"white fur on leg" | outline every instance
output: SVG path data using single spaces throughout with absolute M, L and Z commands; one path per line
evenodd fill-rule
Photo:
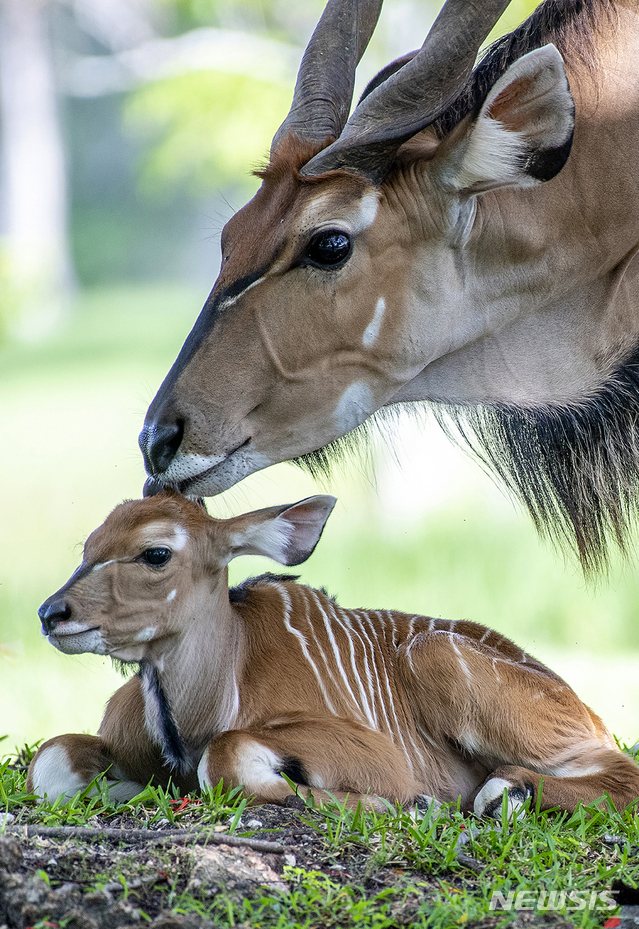
M 414 803 L 408 812 L 412 819 L 417 820 L 424 817 L 430 810 L 432 814 L 436 816 L 439 812 L 442 806 L 441 802 L 434 797 L 426 794 L 421 794 L 414 798 Z
M 60 795 L 68 800 L 86 786 L 86 782 L 72 770 L 68 753 L 61 744 L 54 744 L 41 751 L 35 761 L 32 774 L 34 792 L 41 798 L 47 797 L 52 804 Z
M 63 745 L 55 744 L 42 750 L 35 761 L 32 774 L 34 792 L 41 798 L 47 797 L 49 802 L 53 803 L 60 797 L 68 800 L 87 787 L 88 782 L 72 770 L 68 753 Z M 124 779 L 119 779 L 119 772 L 112 768 L 110 772 L 111 777 L 107 782 L 110 799 L 117 804 L 127 802 L 144 790 L 144 785 Z M 96 788 L 92 788 L 91 795 L 98 792 Z
M 283 784 L 279 771 L 282 763 L 280 758 L 272 750 L 255 740 L 246 738 L 238 747 L 236 751 L 236 762 L 235 779 L 250 792 L 258 792 L 266 788 Z M 209 770 L 208 747 L 204 753 L 197 769 L 198 780 L 202 788 L 215 786 L 217 782 L 214 774 L 212 779 Z
M 111 801 L 117 803 L 126 803 L 132 799 L 144 790 L 145 786 L 136 782 L 125 779 L 117 769 L 114 767 L 109 770 L 108 775 L 107 785 Z M 90 796 L 97 792 L 97 790 L 91 789 Z

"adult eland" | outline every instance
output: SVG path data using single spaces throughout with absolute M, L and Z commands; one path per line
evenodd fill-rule
M 546 0 L 524 24 L 495 43 L 476 65 L 477 52 L 506 6 L 508 0 L 447 0 L 422 48 L 392 63 L 373 80 L 349 118 L 355 69 L 374 29 L 382 0 L 330 0 L 303 56 L 290 112 L 275 135 L 259 191 L 222 231 L 222 270 L 199 318 L 149 409 L 140 441 L 152 488 L 170 486 L 190 495 L 213 495 L 272 463 L 295 458 L 313 469 L 326 467 L 335 444 L 374 414 L 394 406 L 427 400 L 451 432 L 467 442 L 526 504 L 539 528 L 573 542 L 586 569 L 601 566 L 611 537 L 623 547 L 639 500 L 639 262 L 634 258 L 639 242 L 639 80 L 639 4 L 634 0 Z

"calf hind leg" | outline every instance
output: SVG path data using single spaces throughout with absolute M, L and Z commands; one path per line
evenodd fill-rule
M 619 751 L 600 719 L 587 707 L 561 678 L 498 634 L 469 624 L 432 621 L 433 631 L 416 636 L 405 651 L 400 669 L 405 675 L 406 687 L 423 727 L 437 743 L 446 740 L 459 746 L 463 758 L 480 763 L 490 774 L 483 784 L 478 783 L 461 797 L 464 806 L 484 815 L 501 816 L 503 790 L 507 790 L 510 811 L 522 805 L 528 797 L 536 804 L 543 776 L 541 809 L 558 807 L 572 813 L 580 801 L 591 803 L 606 793 L 620 810 L 639 797 L 639 770 L 632 760 Z
M 227 786 L 242 786 L 246 795 L 253 797 L 255 803 L 285 803 L 288 797 L 296 793 L 307 797 L 309 792 L 320 802 L 335 797 L 353 808 L 360 802 L 371 808 L 382 810 L 387 807 L 381 798 L 402 803 L 412 800 L 417 790 L 405 757 L 386 735 L 345 719 L 293 719 L 287 718 L 250 729 L 229 731 L 218 736 L 210 742 L 198 768 L 198 775 L 201 786 L 216 785 L 221 778 Z M 286 775 L 297 786 L 294 790 L 282 775 Z
M 584 772 L 580 775 L 577 767 L 568 777 L 552 773 L 544 774 L 514 765 L 502 765 L 490 774 L 474 798 L 474 810 L 476 814 L 502 818 L 503 791 L 507 790 L 507 804 L 509 816 L 529 798 L 533 804 L 538 803 L 541 811 L 557 807 L 572 813 L 581 801 L 587 805 L 607 794 L 619 812 L 639 798 L 639 769 L 630 758 L 617 751 L 596 748 L 582 767 Z

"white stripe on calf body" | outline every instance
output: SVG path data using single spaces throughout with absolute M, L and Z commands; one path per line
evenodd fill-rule
M 342 681 L 345 686 L 353 708 L 357 712 L 361 709 L 356 698 L 352 688 L 342 661 L 341 654 L 329 619 L 327 610 L 324 610 L 320 598 L 315 596 L 316 608 L 320 615 L 322 620 L 324 629 L 331 647 L 336 666 L 341 676 Z M 376 720 L 369 719 L 369 723 L 375 728 Z M 334 610 L 333 615 L 335 616 Z
M 366 662 L 365 644 L 359 635 L 354 629 L 347 613 L 335 606 L 333 610 L 334 617 L 340 624 L 344 630 L 349 644 L 349 654 L 353 677 L 358 689 L 360 697 L 360 705 L 361 711 L 368 724 L 374 726 L 373 710 L 370 705 L 369 698 L 365 692 L 362 680 L 362 676 L 357 666 L 354 637 L 356 634 L 362 647 L 362 653 L 364 661 Z
M 349 611 L 354 624 L 353 628 L 362 645 L 362 657 L 364 674 L 363 679 L 368 686 L 367 704 L 369 708 L 370 718 L 373 719 L 375 714 L 374 703 L 374 685 L 370 666 L 374 661 L 374 657 L 372 649 L 372 644 L 367 636 L 362 617 L 361 611 Z M 371 662 L 369 662 L 369 649 L 371 654 Z
M 314 633 L 311 623 L 309 605 L 310 604 L 317 608 L 317 598 L 311 589 L 305 590 L 305 619 L 311 634 L 314 646 L 317 650 L 325 668 L 333 690 L 340 694 L 342 687 L 343 679 L 340 679 L 332 670 L 329 664 L 328 657 L 328 649 L 323 648 L 322 644 Z M 327 689 L 322 681 L 321 685 L 322 690 L 328 705 L 334 715 L 338 714 L 327 694 Z M 358 713 L 358 706 L 355 701 L 351 701 L 353 710 Z M 321 610 L 321 616 L 324 622 L 327 623 L 326 613 Z
M 284 606 L 284 624 L 286 629 L 297 638 L 301 647 L 304 657 L 313 671 L 316 680 L 324 697 L 327 707 L 332 714 L 336 715 L 335 709 L 330 699 L 325 685 L 320 674 L 317 666 L 310 654 L 306 637 L 297 629 L 292 624 L 290 620 L 291 614 L 291 598 L 282 585 L 277 585 L 277 588 L 280 593 Z

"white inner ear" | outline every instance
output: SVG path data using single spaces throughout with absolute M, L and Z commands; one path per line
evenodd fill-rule
M 538 183 L 535 179 L 526 175 L 522 169 L 528 147 L 526 141 L 520 134 L 505 129 L 502 124 L 482 112 L 471 135 L 455 185 L 459 190 L 484 191 L 498 187 L 516 184 L 523 186 L 531 186 Z
M 231 538 L 232 551 L 230 558 L 245 554 L 257 554 L 269 557 L 279 562 L 285 562 L 288 550 L 295 528 L 292 524 L 281 517 L 264 522 L 250 526 L 242 532 L 234 534 Z
M 528 53 L 511 65 L 494 85 L 482 106 L 479 116 L 470 130 L 461 164 L 453 181 L 455 187 L 470 194 L 483 192 L 498 187 L 515 185 L 525 187 L 537 185 L 540 181 L 526 173 L 525 162 L 532 151 L 559 147 L 569 139 L 573 126 L 573 103 L 560 54 L 554 46 L 548 45 Z M 508 128 L 491 114 L 491 109 L 506 90 L 511 98 L 505 105 L 509 114 L 521 128 Z

